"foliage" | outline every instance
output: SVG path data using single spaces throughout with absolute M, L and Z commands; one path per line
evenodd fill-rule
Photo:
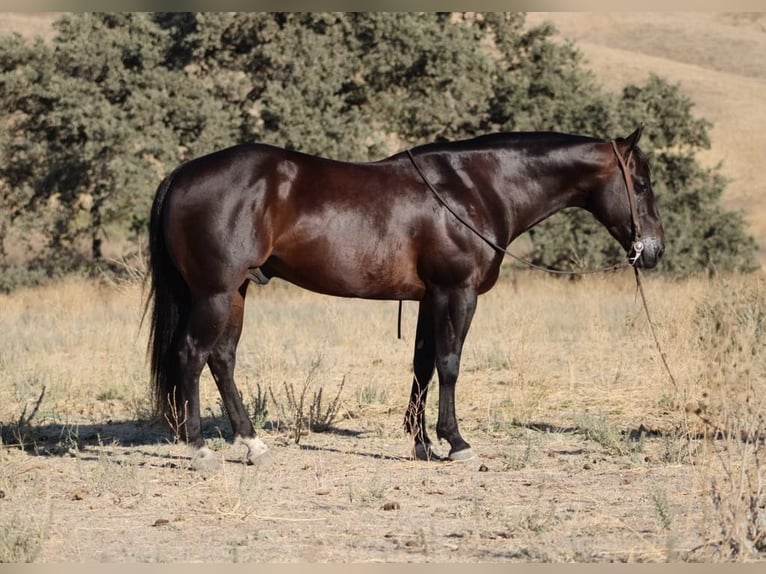
M 756 242 L 747 232 L 742 214 L 724 210 L 720 202 L 726 183 L 716 169 L 704 169 L 697 164 L 694 156 L 695 150 L 709 147 L 708 131 L 709 121 L 692 117 L 692 101 L 681 94 L 679 87 L 653 75 L 643 86 L 628 85 L 611 107 L 612 124 L 618 135 L 625 135 L 643 120 L 647 125 L 640 146 L 648 157 L 652 170 L 653 189 L 659 200 L 668 247 L 660 268 L 681 276 L 704 270 L 711 273 L 723 271 L 753 271 L 757 266 L 755 260 Z M 573 210 L 549 219 L 529 232 L 534 242 L 533 260 L 537 263 L 562 268 L 593 268 L 624 259 L 620 246 L 608 239 L 598 225 L 585 212 Z
M 140 249 L 151 198 L 161 176 L 186 159 L 236 143 L 256 140 L 341 159 L 371 160 L 424 141 L 464 138 L 498 130 L 557 130 L 607 137 L 626 135 L 641 121 L 647 125 L 642 147 L 651 160 L 669 242 L 662 268 L 676 273 L 753 268 L 754 241 L 747 235 L 741 215 L 722 210 L 719 200 L 726 184 L 716 169 L 704 171 L 695 161 L 695 151 L 708 145 L 708 123 L 691 115 L 692 103 L 667 81 L 653 76 L 643 86 L 627 85 L 621 94 L 606 93 L 580 65 L 581 57 L 573 45 L 554 41 L 555 30 L 547 25 L 526 29 L 524 14 L 510 13 L 90 13 L 64 14 L 56 22 L 53 42 L 26 42 L 18 35 L 0 36 L 0 97 L 3 129 L 0 134 L 0 269 L 12 265 L 6 250 L 11 234 L 25 264 L 50 275 L 99 263 L 104 257 L 104 238 L 118 238 L 133 251 Z M 538 263 L 562 266 L 607 264 L 623 256 L 613 240 L 581 212 L 554 216 L 531 233 L 533 259 Z

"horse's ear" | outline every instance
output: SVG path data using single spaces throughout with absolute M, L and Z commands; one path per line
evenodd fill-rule
M 626 160 L 631 154 L 640 139 L 643 132 L 644 126 L 643 121 L 636 130 L 628 136 L 624 138 L 617 138 L 616 141 L 620 149 L 621 154 L 622 154 Z
M 637 145 L 642 135 L 644 128 L 643 121 L 636 130 L 625 139 L 627 145 L 626 147 L 627 151 L 632 151 Z

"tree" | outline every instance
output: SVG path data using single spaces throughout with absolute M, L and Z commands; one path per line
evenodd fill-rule
M 151 199 L 151 192 L 169 164 L 231 142 L 233 134 L 232 118 L 208 90 L 182 72 L 164 67 L 166 35 L 147 14 L 80 14 L 64 16 L 55 23 L 57 34 L 51 47 L 40 42 L 25 50 L 18 36 L 9 43 L 0 81 L 2 99 L 6 109 L 14 110 L 9 119 L 12 129 L 3 146 L 4 160 L 0 175 L 11 190 L 29 190 L 15 198 L 19 208 L 47 214 L 48 253 L 57 265 L 77 265 L 81 237 L 88 237 L 90 259 L 97 262 L 103 257 L 102 244 L 105 231 L 110 224 L 124 228 L 134 220 L 144 219 Z
M 647 125 L 640 146 L 645 151 L 652 169 L 653 188 L 659 200 L 668 246 L 661 265 L 662 270 L 679 275 L 686 275 L 704 270 L 711 272 L 734 271 L 751 271 L 757 268 L 755 257 L 757 245 L 748 233 L 741 213 L 724 210 L 720 202 L 726 183 L 717 169 L 702 169 L 694 158 L 696 150 L 709 147 L 709 122 L 692 116 L 693 101 L 681 94 L 679 87 L 653 74 L 643 86 L 627 85 L 608 110 L 608 121 L 615 126 L 616 134 L 626 134 L 643 120 Z M 549 219 L 530 231 L 533 244 L 532 260 L 538 264 L 568 269 L 600 267 L 625 258 L 620 247 L 601 232 L 595 222 L 581 211 L 572 210 Z
M 647 125 L 641 147 L 649 155 L 669 240 L 662 268 L 682 274 L 705 269 L 752 269 L 754 241 L 747 235 L 742 217 L 721 209 L 720 200 L 725 184 L 717 169 L 704 170 L 695 162 L 695 151 L 708 145 L 708 123 L 693 116 L 691 102 L 674 86 L 655 76 L 641 86 L 629 85 L 619 94 L 606 93 L 581 66 L 581 57 L 573 44 L 554 42 L 555 29 L 547 25 L 526 29 L 522 13 L 104 13 L 65 15 L 57 21 L 53 45 L 24 43 L 18 36 L 0 37 L 0 97 L 4 130 L 0 135 L 0 197 L 3 203 L 0 238 L 32 212 L 48 240 L 47 261 L 99 261 L 106 229 L 137 242 L 143 233 L 152 195 L 161 177 L 183 160 L 239 142 L 263 141 L 310 153 L 351 160 L 377 159 L 411 145 L 441 139 L 458 139 L 498 130 L 557 130 L 609 137 L 628 134 L 642 121 Z M 572 211 L 543 222 L 530 233 L 534 262 L 560 266 L 600 266 L 624 257 L 617 245 L 582 212 Z M 84 258 L 83 239 L 89 244 Z

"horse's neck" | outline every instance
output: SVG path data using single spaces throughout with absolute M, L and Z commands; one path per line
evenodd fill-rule
M 585 170 L 589 169 L 583 161 L 583 166 L 575 165 L 570 162 L 557 162 L 545 157 L 531 155 L 524 158 L 523 167 L 512 168 L 503 174 L 504 188 L 498 192 L 505 196 L 508 208 L 509 226 L 512 240 L 543 220 L 563 209 L 570 207 L 584 207 L 586 198 L 582 186 L 578 185 L 579 179 L 588 175 Z M 572 176 L 577 171 L 578 177 Z

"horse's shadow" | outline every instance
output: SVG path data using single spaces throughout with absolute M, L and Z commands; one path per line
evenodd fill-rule
M 182 461 L 189 453 L 180 454 L 149 448 L 164 445 L 184 444 L 184 440 L 172 432 L 165 423 L 159 420 L 138 419 L 138 420 L 115 421 L 109 420 L 102 423 L 88 423 L 84 424 L 52 422 L 26 426 L 22 428 L 0 425 L 3 448 L 17 448 L 32 456 L 49 457 L 69 457 L 75 455 L 82 460 L 94 460 L 105 455 L 124 455 L 127 449 L 133 449 L 153 462 L 142 463 L 150 466 L 177 467 L 185 466 Z M 219 439 L 230 445 L 234 438 L 230 425 L 216 417 L 201 417 L 203 437 L 208 440 Z M 333 452 L 399 460 L 399 457 L 389 457 L 380 453 L 344 451 L 339 449 L 301 444 L 300 449 Z M 344 437 L 360 437 L 367 432 L 330 426 L 320 432 Z M 274 436 L 275 446 L 285 445 L 290 443 L 283 433 Z M 225 460 L 229 462 L 239 462 L 243 460 L 229 456 Z M 278 428 L 270 424 L 271 429 Z
M 50 457 L 67 457 L 75 455 L 84 460 L 96 459 L 103 456 L 124 455 L 128 449 L 147 457 L 141 466 L 184 467 L 189 453 L 185 451 L 176 452 L 152 448 L 158 445 L 172 445 L 185 442 L 173 433 L 164 422 L 157 420 L 140 419 L 134 420 L 80 424 L 52 422 L 28 426 L 22 429 L 0 426 L 3 448 L 18 448 L 33 456 Z M 393 461 L 411 460 L 411 457 L 394 455 L 351 447 L 309 444 L 304 443 L 299 445 L 300 450 L 332 453 L 344 455 Z M 219 417 L 202 417 L 203 436 L 208 440 L 220 439 L 229 445 L 233 440 L 233 434 L 228 423 Z M 544 422 L 533 422 L 521 425 L 529 430 L 544 433 L 576 434 L 581 431 L 575 427 L 566 427 Z M 664 434 L 660 431 L 642 426 L 635 429 L 624 429 L 623 433 L 629 440 L 637 440 L 641 437 L 658 437 Z M 362 437 L 367 431 L 333 427 L 321 431 L 343 437 Z M 286 446 L 293 441 L 285 433 L 270 435 L 275 447 Z M 227 451 L 225 461 L 230 462 L 241 462 L 244 457 L 239 458 Z

